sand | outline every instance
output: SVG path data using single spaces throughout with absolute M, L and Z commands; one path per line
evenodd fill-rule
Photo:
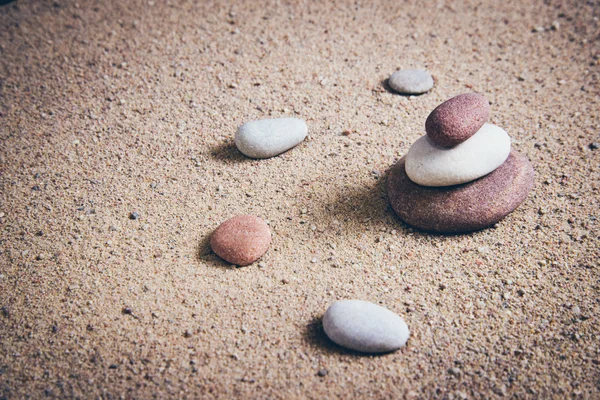
M 593 1 L 488 1 L 478 2 L 356 1 L 190 2 L 178 1 L 18 1 L 0 8 L 0 398 L 360 398 L 596 398 L 600 397 L 599 150 L 590 144 L 600 141 L 600 5 Z M 491 121 L 512 135 L 514 148 L 530 157 L 536 170 L 536 185 L 526 201 L 493 229 L 459 236 L 433 235 L 411 229 L 393 214 L 385 193 L 386 172 L 424 132 L 425 118 L 441 101 L 470 90 L 483 93 L 492 103 Z M 345 351 L 325 338 L 320 320 L 330 302 L 350 298 L 372 301 L 400 314 L 413 333 L 405 348 L 393 353 L 376 357 Z M 210 252 L 208 237 L 222 221 L 245 212 L 269 220 L 274 239 L 260 266 L 233 268 Z M 247 160 L 232 144 L 236 128 L 248 120 L 287 116 L 303 118 L 309 126 L 309 139 L 278 158 Z M 427 68 L 435 78 L 434 90 L 416 98 L 389 93 L 384 80 L 398 68 Z

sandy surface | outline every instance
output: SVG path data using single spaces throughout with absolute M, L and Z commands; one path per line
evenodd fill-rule
M 217 2 L 80 0 L 74 1 L 19 1 L 0 8 L 0 398 L 50 397 L 111 398 L 457 398 L 596 398 L 600 397 L 599 150 L 589 145 L 600 140 L 600 4 L 596 1 L 373 2 L 355 1 L 328 5 L 319 1 Z M 385 194 L 386 172 L 422 133 L 428 112 L 448 97 L 473 90 L 485 94 L 492 104 L 492 122 L 504 128 L 514 139 L 514 148 L 530 157 L 536 169 L 536 185 L 528 199 L 496 228 L 461 236 L 431 235 L 412 230 L 394 217 Z M 385 356 L 364 356 L 341 349 L 325 339 L 320 320 L 329 303 L 349 297 L 378 303 L 402 315 L 413 332 L 406 348 Z M 219 223 L 239 213 L 251 213 L 270 221 L 274 241 L 263 259 L 266 267 L 233 268 L 210 253 L 206 240 Z M 247 160 L 232 145 L 236 127 L 255 118 L 290 116 L 306 119 L 310 137 L 294 150 L 269 160 Z M 432 92 L 412 99 L 387 92 L 383 80 L 398 68 L 429 68 L 437 82 Z

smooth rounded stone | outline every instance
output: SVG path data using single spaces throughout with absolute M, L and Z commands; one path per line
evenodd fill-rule
M 224 222 L 215 230 L 210 239 L 210 244 L 213 251 L 221 258 L 235 265 L 244 266 L 248 265 L 259 259 L 267 250 L 271 241 L 271 235 L 270 230 L 265 221 L 255 216 L 249 215 L 239 215 Z
M 356 300 L 341 300 L 334 303 L 328 308 L 323 317 L 323 326 L 326 334 L 335 343 L 346 348 L 367 353 L 377 353 L 390 352 L 398 349 L 406 343 L 409 337 L 409 328 L 403 319 L 388 309 L 366 301 Z
M 525 200 L 534 183 L 534 172 L 531 164 L 525 156 L 513 150 L 503 164 L 485 177 L 460 185 L 449 187 L 425 187 L 412 182 L 405 171 L 405 158 L 401 159 L 391 170 L 388 180 L 388 198 L 396 214 L 407 223 L 423 230 L 446 233 L 457 233 L 479 230 L 493 225 L 511 212 Z
M 244 124 L 238 128 L 234 140 L 237 147 L 242 153 L 248 157 L 261 159 L 273 157 L 282 153 L 296 146 L 306 138 L 308 131 L 307 125 L 303 120 L 295 118 L 277 118 L 252 121 Z
M 436 144 L 443 147 L 453 147 L 473 136 L 489 119 L 490 113 L 490 105 L 487 99 L 482 95 L 478 93 L 469 93 L 456 96 L 444 102 L 431 112 L 426 121 L 425 128 L 432 141 Z
M 502 164 L 507 158 L 510 152 L 511 144 L 510 138 L 504 130 L 497 126 L 485 123 L 478 132 L 467 140 L 450 149 L 438 146 L 433 143 L 428 135 L 424 135 L 413 144 L 406 155 L 406 173 L 413 182 L 425 186 L 450 186 L 465 183 L 477 179 L 490 173 Z
M 429 72 L 425 70 L 413 69 L 408 69 L 406 70 L 400 70 L 393 73 L 388 80 L 388 84 L 394 91 L 405 94 L 420 94 L 425 93 L 432 89 L 434 84 L 433 78 Z

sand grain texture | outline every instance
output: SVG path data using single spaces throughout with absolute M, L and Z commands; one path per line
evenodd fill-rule
M 341 2 L 112 1 L 19 1 L 0 7 L 0 396 L 4 398 L 332 398 L 597 398 L 600 394 L 598 228 L 600 150 L 588 146 L 599 141 L 599 7 L 597 2 L 558 1 L 411 2 L 407 1 Z M 492 123 L 502 127 L 514 140 L 513 147 L 531 159 L 537 174 L 535 188 L 524 203 L 494 229 L 458 236 L 431 235 L 410 229 L 395 216 L 386 198 L 386 172 L 423 133 L 428 114 L 445 99 L 470 91 L 482 93 L 492 103 Z M 319 322 L 328 304 L 342 298 L 360 298 L 397 311 L 412 329 L 407 346 L 392 354 L 372 358 L 345 351 L 326 339 Z M 269 220 L 273 243 L 261 261 L 265 266 L 234 269 L 210 252 L 208 238 L 219 223 L 238 213 L 258 215 Z M 293 115 L 306 121 L 311 135 L 291 151 L 267 160 L 251 160 L 238 153 L 232 140 L 238 126 L 247 121 Z M 429 93 L 413 98 L 389 92 L 383 83 L 394 70 L 425 67 L 437 82 Z

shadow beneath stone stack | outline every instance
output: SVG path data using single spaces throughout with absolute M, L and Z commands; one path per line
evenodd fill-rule
M 332 203 L 324 205 L 326 209 L 331 216 L 337 218 L 345 219 L 349 218 L 358 220 L 373 219 L 384 219 L 391 209 L 388 210 L 388 206 L 386 190 L 386 176 L 380 176 L 371 184 L 363 186 L 343 186 Z
M 374 181 L 364 184 L 344 185 L 332 189 L 332 197 L 318 204 L 321 209 L 314 212 L 325 226 L 334 227 L 339 224 L 342 234 L 354 224 L 362 226 L 361 231 L 368 225 L 375 229 L 393 226 L 397 229 L 407 230 L 409 227 L 396 216 L 387 198 L 387 177 L 388 171 L 374 176 Z
M 401 234 L 411 234 L 422 237 L 443 237 L 469 235 L 475 234 L 480 231 L 452 233 L 443 233 L 423 230 L 408 224 L 401 219 L 392 208 L 388 196 L 387 188 L 389 176 L 393 165 L 382 173 L 372 185 L 354 186 L 347 186 L 341 187 L 333 201 L 323 204 L 322 217 L 331 223 L 333 220 L 363 224 L 368 224 L 377 229 L 384 227 L 396 229 Z

